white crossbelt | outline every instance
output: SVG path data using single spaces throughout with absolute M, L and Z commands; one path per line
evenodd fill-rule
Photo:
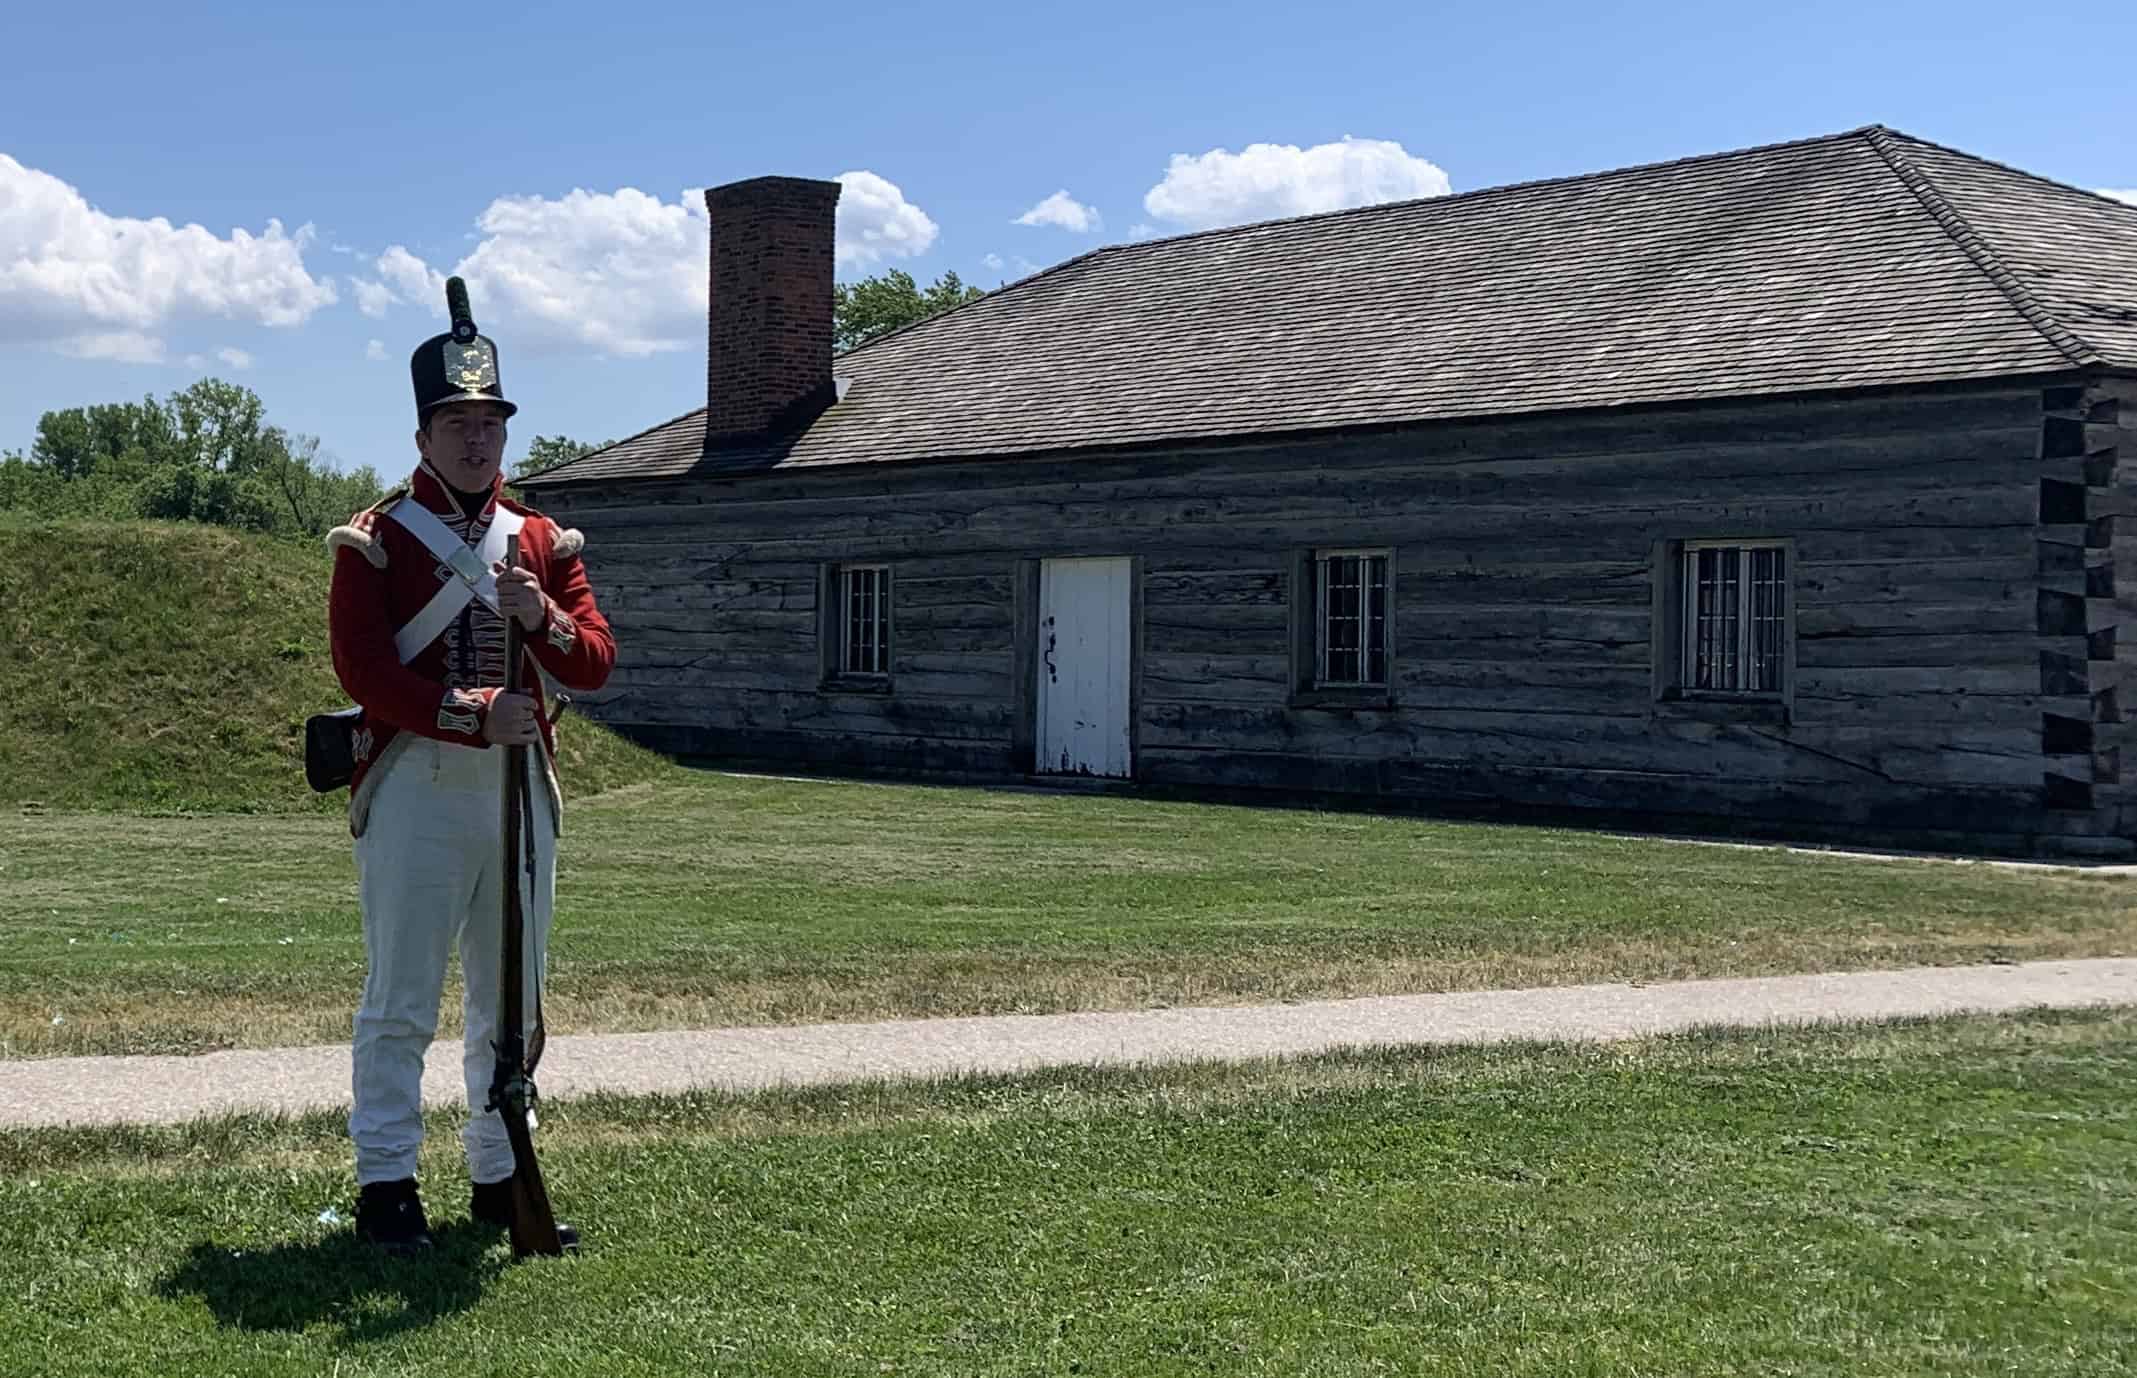
M 505 556 L 507 540 L 522 529 L 525 517 L 499 505 L 479 549 L 469 547 L 438 516 L 410 498 L 402 498 L 385 513 L 416 538 L 454 575 L 395 636 L 396 651 L 405 665 L 436 639 L 471 600 L 479 600 L 494 612 L 498 610 L 495 572 Z

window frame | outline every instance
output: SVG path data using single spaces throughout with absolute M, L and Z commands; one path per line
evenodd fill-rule
M 1394 682 L 1395 550 L 1385 546 L 1317 547 L 1307 553 L 1306 565 L 1313 591 L 1312 619 L 1307 643 L 1312 673 L 1303 677 L 1305 689 L 1317 693 L 1392 697 Z M 1360 679 L 1334 679 L 1328 675 L 1330 648 L 1328 599 L 1330 562 L 1345 559 L 1360 560 L 1359 663 Z M 1380 679 L 1365 677 L 1371 666 L 1371 647 L 1367 645 L 1366 630 L 1370 620 L 1370 585 L 1365 572 L 1371 560 L 1384 561 L 1382 626 L 1379 644 L 1383 673 Z
M 1674 636 L 1672 672 L 1667 685 L 1669 696 L 1678 700 L 1752 704 L 1787 704 L 1792 698 L 1798 624 L 1795 602 L 1796 556 L 1792 539 L 1747 536 L 1686 539 L 1672 543 L 1670 573 L 1673 592 Z M 1707 687 L 1698 685 L 1698 556 L 1709 550 L 1736 550 L 1745 554 L 1766 549 L 1778 552 L 1781 564 L 1778 617 L 1780 628 L 1773 688 Z M 1734 656 L 1742 679 L 1756 662 L 1759 619 L 1756 615 L 1757 580 L 1751 577 L 1750 559 L 1743 559 L 1738 579 Z
M 823 636 L 824 647 L 822 679 L 825 688 L 887 693 L 891 683 L 895 643 L 894 570 L 889 562 L 877 561 L 829 562 L 825 569 Z M 872 660 L 880 669 L 851 669 L 855 648 L 853 637 L 856 576 L 870 573 L 879 577 L 876 593 L 878 603 L 870 615 L 877 642 Z

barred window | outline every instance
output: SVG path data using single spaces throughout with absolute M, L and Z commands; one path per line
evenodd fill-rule
M 840 670 L 847 675 L 887 676 L 890 666 L 890 569 L 886 566 L 846 566 L 840 571 L 842 644 Z
M 1682 687 L 1689 690 L 1746 693 L 1780 693 L 1789 637 L 1787 553 L 1777 542 L 1687 542 L 1682 556 L 1683 616 Z
M 1316 555 L 1315 566 L 1317 644 L 1316 683 L 1324 687 L 1384 687 L 1388 681 L 1389 611 L 1389 554 L 1384 551 L 1329 551 Z

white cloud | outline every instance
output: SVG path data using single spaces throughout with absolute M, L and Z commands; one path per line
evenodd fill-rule
M 1101 227 L 1101 217 L 1096 209 L 1076 201 L 1065 188 L 1049 196 L 1016 219 L 1014 223 L 1031 226 L 1054 226 L 1078 233 L 1088 233 Z
M 907 201 L 899 187 L 874 173 L 865 170 L 843 173 L 836 179 L 843 187 L 837 208 L 836 263 L 839 268 L 869 268 L 890 257 L 913 257 L 926 251 L 936 240 L 939 228 L 921 209 Z
M 707 235 L 702 204 L 666 203 L 630 187 L 611 193 L 572 192 L 555 200 L 532 196 L 498 198 L 477 219 L 483 238 L 451 271 L 468 281 L 474 320 L 509 349 L 514 334 L 532 344 L 578 345 L 632 358 L 703 344 L 707 298 Z M 444 274 L 397 246 L 381 259 L 380 269 L 400 294 L 442 319 Z
M 366 317 L 383 318 L 389 306 L 400 302 L 391 289 L 381 282 L 358 279 L 350 279 L 359 311 Z
M 240 371 L 250 369 L 254 361 L 252 356 L 246 351 L 233 347 L 225 347 L 217 352 L 217 358 L 232 368 Z
M 576 189 L 561 197 L 511 196 L 496 198 L 477 220 L 477 244 L 449 272 L 467 279 L 475 320 L 508 351 L 522 342 L 533 347 L 579 347 L 629 357 L 703 348 L 708 304 L 709 228 L 701 190 L 691 189 L 671 203 L 630 187 L 609 194 Z M 886 259 L 918 255 L 933 244 L 939 228 L 892 183 L 869 171 L 844 173 L 836 221 L 834 254 L 837 267 L 867 269 Z M 359 310 L 409 303 L 442 319 L 445 273 L 398 244 L 376 260 L 379 283 L 357 283 Z
M 1154 237 L 1159 233 L 1156 227 L 1146 222 L 1138 222 L 1130 228 L 1129 235 L 1132 240 L 1140 240 Z
M 445 275 L 428 268 L 422 260 L 400 245 L 394 245 L 378 258 L 376 266 L 381 276 L 397 294 L 393 299 L 400 301 L 431 302 L 442 315 Z M 486 217 L 505 202 L 494 202 Z
M 1434 164 L 1406 152 L 1398 142 L 1359 139 L 1346 135 L 1341 141 L 1302 149 L 1292 145 L 1252 144 L 1236 154 L 1218 148 L 1197 156 L 1174 154 L 1164 179 L 1146 194 L 1143 205 L 1153 219 L 1199 229 L 1307 214 L 1391 201 L 1445 195 L 1452 189 L 1445 173 Z
M 195 223 L 176 228 L 167 220 L 113 216 L 95 208 L 70 184 L 0 153 L 0 339 L 40 344 L 77 358 L 156 362 L 165 356 L 160 332 L 183 318 L 219 318 L 275 327 L 296 326 L 337 299 L 331 278 L 314 278 L 303 262 L 315 232 L 309 223 L 290 233 L 275 219 L 258 235 L 238 227 L 221 238 Z
M 2101 188 L 2100 194 L 2133 206 L 2137 206 L 2137 188 L 2125 189 L 2113 189 Z
M 370 361 L 377 362 L 386 360 L 388 356 L 383 341 L 376 339 L 371 339 L 366 342 L 365 358 Z
M 383 318 L 391 306 L 430 302 L 441 314 L 445 275 L 429 268 L 422 260 L 401 245 L 393 245 L 373 262 L 381 280 L 350 279 L 359 311 L 369 318 Z
M 71 358 L 131 363 L 162 363 L 165 357 L 165 348 L 162 340 L 137 332 L 79 333 L 54 341 L 52 346 L 60 353 Z
M 993 273 L 1005 273 L 1012 278 L 1021 278 L 1039 272 L 1041 266 L 1023 255 L 1013 255 L 1006 258 L 997 253 L 988 253 L 981 260 L 982 265 Z

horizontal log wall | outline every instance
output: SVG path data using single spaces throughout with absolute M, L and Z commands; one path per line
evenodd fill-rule
M 2128 662 L 2100 655 L 2107 602 L 2089 594 L 2075 619 L 2043 580 L 2058 559 L 2102 589 L 2097 527 L 2110 491 L 2127 497 L 2129 467 L 2101 470 L 2098 415 L 2077 507 L 2044 485 L 2044 392 L 2034 385 L 1461 426 L 1229 450 L 815 472 L 544 491 L 541 506 L 588 535 L 587 564 L 622 645 L 616 674 L 591 711 L 671 749 L 754 760 L 1003 777 L 1029 769 L 1030 676 L 1017 631 L 1033 559 L 1061 555 L 1138 556 L 1142 604 L 1134 749 L 1140 781 L 1607 808 L 1861 830 L 1867 826 L 2021 847 L 2032 834 L 2112 834 L 2120 795 L 2045 800 L 2058 765 L 2043 738 L 2058 717 L 2087 726 L 2086 770 L 2127 731 L 2097 696 Z M 1654 579 L 1670 540 L 1737 537 L 1791 540 L 1797 646 L 1785 711 L 1657 702 L 1655 665 L 1672 654 Z M 1393 696 L 1386 706 L 1314 706 L 1299 699 L 1291 602 L 1297 561 L 1321 544 L 1394 549 Z M 886 694 L 822 689 L 818 597 L 824 561 L 893 564 L 893 688 Z M 2111 386 L 2096 381 L 2081 405 L 2111 408 Z

